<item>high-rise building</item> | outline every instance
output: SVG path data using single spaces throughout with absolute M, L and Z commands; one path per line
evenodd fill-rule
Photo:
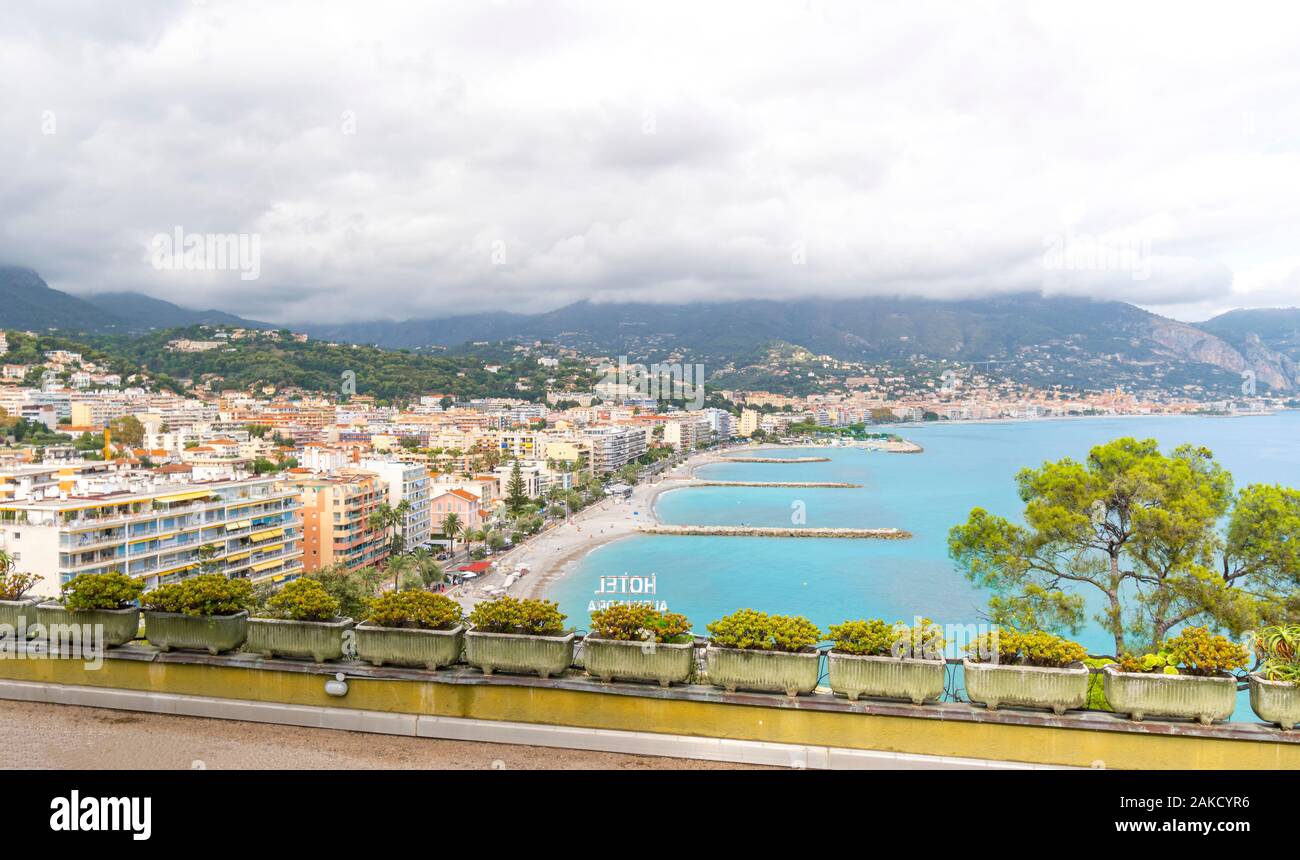
M 389 539 L 386 531 L 371 529 L 369 519 L 380 503 L 387 500 L 388 486 L 375 474 L 359 472 L 329 477 L 313 476 L 294 479 L 291 484 L 301 492 L 303 505 L 303 568 L 307 572 L 341 563 L 351 570 L 382 563 L 388 557 Z
M 392 461 L 371 459 L 363 461 L 360 465 L 361 469 L 377 474 L 387 486 L 388 503 L 395 507 L 405 500 L 410 506 L 402 528 L 405 548 L 411 549 L 426 543 L 430 540 L 432 532 L 430 509 L 430 478 L 427 468 L 421 465 Z
M 600 473 L 612 472 L 645 454 L 647 447 L 647 429 L 640 427 L 605 426 L 584 429 L 583 436 L 590 444 L 592 472 Z
M 283 582 L 302 574 L 301 521 L 298 492 L 273 478 L 246 478 L 198 483 L 140 485 L 116 491 L 78 495 L 75 487 L 56 498 L 25 498 L 0 502 L 0 546 L 14 557 L 17 569 L 42 576 L 32 593 L 39 596 L 57 596 L 62 585 L 78 574 L 119 571 L 143 580 L 147 589 L 207 570 L 260 582 Z

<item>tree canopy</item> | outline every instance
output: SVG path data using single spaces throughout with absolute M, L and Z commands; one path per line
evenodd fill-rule
M 971 581 L 994 592 L 988 604 L 992 621 L 1024 629 L 1077 631 L 1086 619 L 1084 596 L 1090 589 L 1102 597 L 1103 610 L 1094 618 L 1114 639 L 1116 654 L 1157 647 L 1176 627 L 1188 623 L 1207 624 L 1239 634 L 1261 623 L 1293 623 L 1300 619 L 1300 491 L 1256 483 L 1234 493 L 1233 479 L 1206 448 L 1183 445 L 1164 455 L 1155 440 L 1120 439 L 1094 447 L 1082 464 L 1068 458 L 1022 470 L 1016 478 L 1024 508 L 1023 526 L 978 507 L 949 534 L 949 553 Z

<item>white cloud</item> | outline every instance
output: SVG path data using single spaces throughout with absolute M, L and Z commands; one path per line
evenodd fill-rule
M 122 288 L 279 321 L 397 318 L 492 309 L 541 310 L 580 298 L 672 301 L 876 293 L 961 296 L 1034 289 L 1121 299 L 1192 317 L 1239 305 L 1294 304 L 1300 109 L 1300 22 L 1288 4 L 1231 9 L 1209 4 L 864 4 L 826 0 L 755 2 L 452 2 L 428 4 L 216 0 L 65 7 L 22 0 L 9 4 L 0 43 L 0 76 L 10 82 L 0 113 L 0 260 L 33 266 L 55 286 L 80 293 Z M 247 283 L 235 272 L 154 271 L 147 242 L 178 225 L 191 232 L 261 234 L 261 279 Z M 1136 237 L 1147 273 L 1046 267 L 1044 246 L 1064 234 Z

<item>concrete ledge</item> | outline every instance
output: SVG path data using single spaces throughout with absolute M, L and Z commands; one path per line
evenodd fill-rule
M 497 743 L 715 761 L 804 769 L 1024 769 L 1044 766 L 961 758 L 897 754 L 788 744 L 584 728 L 462 718 L 411 715 L 157 693 L 0 680 L 0 699 L 102 708 L 178 716 L 186 716 L 425 738 Z
M 180 695 L 235 703 L 225 713 L 217 706 L 204 715 L 279 722 L 292 707 L 313 707 L 311 726 L 407 734 L 443 718 L 514 727 L 510 736 L 482 736 L 516 743 L 543 743 L 525 736 L 564 738 L 566 745 L 601 731 L 691 739 L 700 757 L 720 755 L 730 741 L 778 745 L 806 750 L 846 750 L 877 757 L 921 756 L 921 760 L 998 761 L 1056 766 L 1128 768 L 1300 768 L 1300 732 L 1287 733 L 1261 724 L 1233 723 L 1204 727 L 1189 722 L 1155 721 L 1135 723 L 1110 713 L 1079 711 L 1057 717 L 1048 712 L 1002 710 L 994 712 L 959 702 L 922 705 L 880 701 L 851 702 L 823 691 L 792 700 L 780 695 L 724 692 L 711 686 L 693 685 L 663 689 L 653 685 L 602 683 L 577 671 L 553 679 L 502 675 L 487 676 L 465 666 L 434 672 L 342 662 L 323 665 L 240 654 L 160 653 L 144 645 L 111 650 L 96 671 L 71 660 L 0 658 L 0 679 L 55 687 L 43 701 L 135 709 L 148 700 L 148 709 L 161 712 Z M 337 673 L 346 675 L 349 690 L 344 697 L 327 696 L 324 683 Z M 802 762 L 834 761 L 829 752 L 806 752 Z M 93 703 L 84 698 L 86 688 L 101 694 Z M 27 694 L 14 687 L 14 698 Z

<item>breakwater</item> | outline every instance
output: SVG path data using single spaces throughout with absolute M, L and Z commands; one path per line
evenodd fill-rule
M 782 488 L 862 488 L 862 484 L 843 482 L 775 482 L 751 481 L 728 481 L 699 480 L 684 484 L 683 487 L 759 487 Z
M 724 456 L 719 458 L 719 462 L 744 463 L 793 464 L 825 462 L 831 462 L 831 457 L 804 457 L 782 458 L 747 457 L 738 457 Z
M 872 539 L 898 540 L 912 538 L 911 533 L 897 528 L 831 528 L 785 527 L 715 526 L 684 525 L 656 525 L 639 527 L 641 534 L 688 536 L 737 536 Z

